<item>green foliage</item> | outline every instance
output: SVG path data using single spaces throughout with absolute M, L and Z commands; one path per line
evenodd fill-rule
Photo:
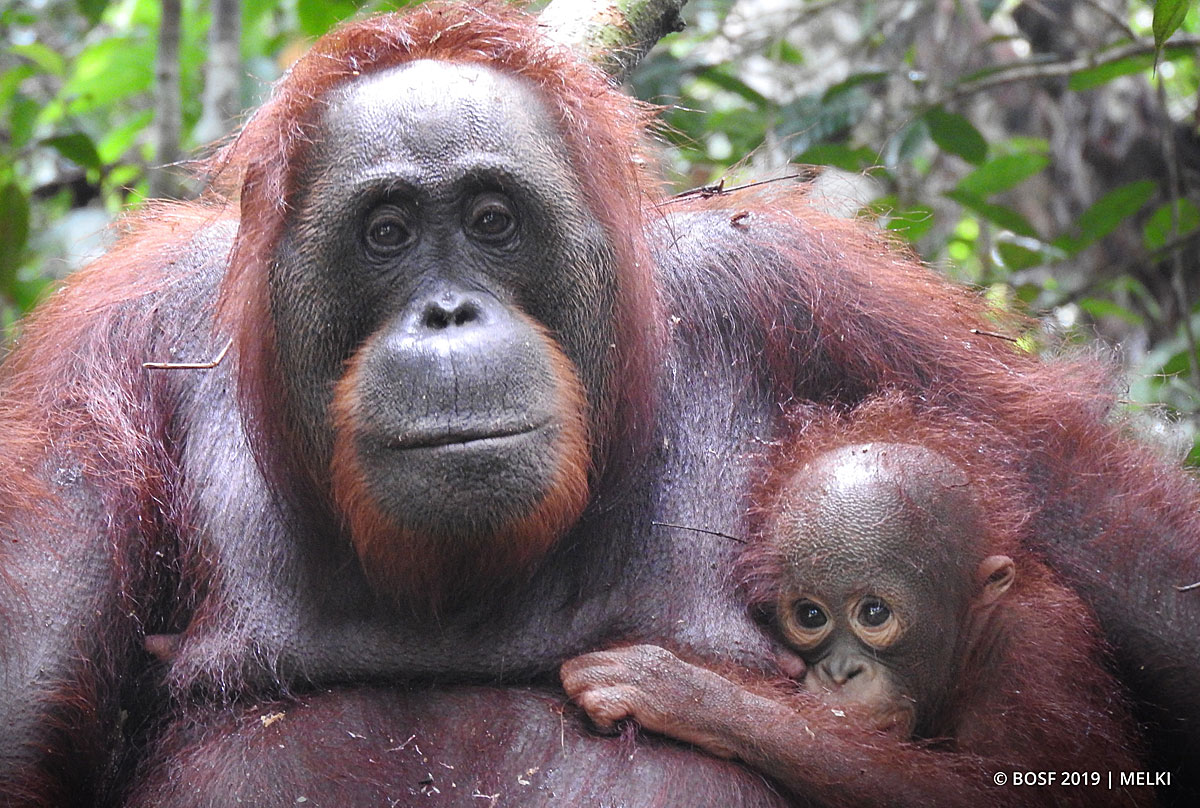
M 76 4 L 81 14 L 86 18 L 90 25 L 97 25 L 109 4 L 108 0 L 76 0 Z
M 0 190 L 0 284 L 7 288 L 15 281 L 16 270 L 25 251 L 28 238 L 30 213 L 28 197 L 15 181 L 9 181 Z
M 98 151 L 95 145 L 87 135 L 76 132 L 68 134 L 51 137 L 41 141 L 41 145 L 52 147 L 65 158 L 84 168 L 93 169 L 98 172 L 102 167 Z
M 301 32 L 310 37 L 318 37 L 342 20 L 353 16 L 361 4 L 352 0 L 296 0 L 296 11 Z
M 1005 47 L 1022 45 L 1012 23 L 1012 4 L 989 0 L 966 4 L 916 3 L 916 14 L 953 14 L 1004 32 L 965 57 L 949 42 L 946 58 L 933 58 L 905 36 L 937 28 L 894 19 L 894 7 L 877 0 L 854 3 L 772 2 L 763 7 L 771 25 L 727 24 L 733 0 L 691 0 L 685 11 L 689 28 L 663 41 L 630 80 L 638 97 L 663 105 L 669 164 L 680 189 L 714 183 L 740 169 L 839 177 L 855 188 L 852 208 L 876 219 L 955 277 L 981 283 L 999 305 L 1052 311 L 1069 338 L 1099 329 L 1149 345 L 1134 361 L 1131 396 L 1192 419 L 1200 407 L 1192 334 L 1200 330 L 1194 265 L 1173 263 L 1182 248 L 1193 261 L 1200 241 L 1200 191 L 1187 185 L 1192 175 L 1176 169 L 1174 184 L 1161 166 L 1186 160 L 1151 141 L 1139 141 L 1145 174 L 1125 173 L 1047 217 L 1045 199 L 1084 188 L 1047 136 L 1009 130 L 981 111 L 993 100 L 1002 107 L 1006 88 L 1041 88 L 1065 108 L 1094 104 L 1118 90 L 1194 137 L 1200 81 L 1194 37 L 1200 32 L 1200 14 L 1191 0 L 1130 0 L 1128 26 L 1098 14 L 1070 51 L 1004 58 Z M 0 327 L 10 324 L 51 286 L 66 249 L 52 236 L 83 206 L 114 213 L 141 202 L 153 161 L 153 107 L 161 4 L 153 0 L 12 0 L 0 9 L 7 44 L 0 46 Z M 295 55 L 338 20 L 408 3 L 383 0 L 242 0 L 243 105 L 253 108 Z M 181 57 L 183 152 L 201 148 L 191 133 L 200 116 L 210 10 L 208 0 L 185 0 Z M 1012 63 L 1026 68 L 1070 64 L 1045 81 L 1012 78 Z M 837 38 L 812 32 L 829 15 L 838 15 Z M 734 13 L 754 14 L 753 2 L 742 1 Z M 820 168 L 798 173 L 796 164 Z
M 1148 219 L 1143 230 L 1144 243 L 1150 252 L 1165 248 L 1172 239 L 1190 236 L 1200 229 L 1200 208 L 1189 199 L 1180 199 L 1159 207 Z
M 1048 155 L 1028 152 L 1000 155 L 983 164 L 959 181 L 956 190 L 976 198 L 983 198 L 1011 190 L 1026 180 L 1044 170 L 1050 162 Z
M 42 296 L 55 280 L 51 270 L 78 265 L 68 242 L 95 229 L 94 219 L 79 236 L 69 231 L 72 214 L 82 207 L 104 210 L 112 217 L 145 198 L 147 174 L 156 165 L 153 138 L 156 58 L 161 21 L 161 4 L 155 0 L 12 0 L 0 9 L 0 26 L 7 34 L 0 48 L 0 328 L 9 326 Z M 287 65 L 283 60 L 344 17 L 398 4 L 352 0 L 333 2 L 243 0 L 242 54 L 251 75 L 244 83 L 244 105 L 252 107 Z M 184 0 L 180 60 L 184 154 L 206 145 L 192 140 L 191 132 L 202 112 L 203 71 L 208 58 L 209 0 Z
M 1152 27 L 1156 48 L 1161 49 L 1169 37 L 1180 28 L 1191 5 L 1191 0 L 1156 0 L 1153 16 L 1153 23 Z
M 1113 231 L 1125 221 L 1139 212 L 1154 196 L 1158 190 L 1156 183 L 1150 180 L 1142 180 L 1125 185 L 1110 192 L 1096 202 L 1081 215 L 1077 222 L 1078 234 L 1067 234 L 1056 240 L 1054 244 L 1070 256 L 1076 254 Z
M 924 117 L 929 129 L 930 136 L 940 149 L 948 153 L 957 155 L 968 162 L 977 165 L 982 164 L 986 158 L 988 150 L 987 141 L 965 116 L 949 112 L 940 106 L 933 108 L 926 112 Z
M 1089 53 L 1085 46 L 1010 60 L 980 58 L 954 76 L 950 62 L 891 38 L 910 28 L 890 26 L 886 7 L 877 0 L 854 4 L 796 3 L 772 3 L 768 13 L 792 22 L 758 45 L 726 40 L 721 3 L 692 3 L 692 26 L 655 53 L 634 80 L 639 96 L 672 104 L 669 138 L 681 148 L 673 156 L 682 187 L 710 183 L 728 175 L 747 152 L 755 162 L 809 164 L 849 178 L 874 194 L 855 205 L 957 277 L 1008 291 L 1003 300 L 1052 312 L 1068 339 L 1090 339 L 1096 329 L 1151 345 L 1145 356 L 1131 356 L 1135 400 L 1166 406 L 1181 418 L 1195 420 L 1200 403 L 1194 351 L 1183 325 L 1172 275 L 1174 250 L 1189 248 L 1183 267 L 1187 307 L 1194 307 L 1200 238 L 1200 190 L 1186 185 L 1191 173 L 1176 169 L 1184 184 L 1175 189 L 1162 165 L 1173 159 L 1189 165 L 1193 159 L 1161 151 L 1161 143 L 1138 141 L 1137 153 L 1154 176 L 1114 170 L 1111 181 L 1102 173 L 1095 194 L 1056 207 L 1045 196 L 1078 194 L 1077 165 L 1064 162 L 1059 143 L 1052 152 L 1047 140 L 1008 134 L 980 112 L 975 99 L 1002 99 L 1008 87 L 1057 89 L 1065 109 L 1114 104 L 1112 138 L 1121 139 L 1120 116 L 1129 113 L 1129 98 L 1144 99 L 1152 122 L 1174 121 L 1181 131 L 1194 130 L 1200 78 L 1194 42 L 1174 39 L 1200 31 L 1200 16 L 1193 1 L 1132 0 L 1127 25 L 1095 13 L 1075 16 L 1098 26 L 1069 41 L 1102 43 Z M 861 34 L 827 70 L 810 62 L 829 58 L 826 31 L 841 31 L 856 13 Z M 983 0 L 974 5 L 985 23 L 1012 12 L 1012 4 Z M 917 3 L 917 14 L 956 14 L 945 4 Z M 1009 79 L 1019 71 L 1035 73 L 1044 62 L 1050 80 Z M 1057 63 L 1086 66 L 1065 77 Z M 937 87 L 921 65 L 938 65 Z M 1013 109 L 1010 114 L 1037 115 L 1036 111 Z
M 935 212 L 931 206 L 922 203 L 918 203 L 905 207 L 900 206 L 898 198 L 892 194 L 874 200 L 862 213 L 883 219 L 884 226 L 889 230 L 897 233 L 909 241 L 917 241 L 931 229 L 935 221 Z
M 1155 56 L 1151 54 L 1139 54 L 1108 62 L 1076 72 L 1071 77 L 1068 84 L 1069 89 L 1076 92 L 1092 89 L 1103 85 L 1119 77 L 1143 72 L 1153 67 L 1155 63 Z

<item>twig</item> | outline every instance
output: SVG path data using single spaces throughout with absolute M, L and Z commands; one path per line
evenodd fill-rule
M 987 331 L 975 328 L 971 328 L 969 333 L 1003 340 L 1014 343 L 1018 343 L 1020 339 L 1011 336 L 995 332 Z
M 723 538 L 742 544 L 748 543 L 746 539 L 737 537 L 718 531 L 702 528 L 672 523 L 656 521 L 652 521 L 651 526 L 660 526 L 692 531 Z
M 658 204 L 659 207 L 698 197 L 704 199 L 731 194 L 740 191 L 756 187 L 780 182 L 802 180 L 804 176 L 797 174 L 784 176 L 755 181 L 736 186 L 726 187 L 724 178 L 716 183 L 686 190 L 678 193 Z
M 1125 35 L 1132 39 L 1136 39 L 1136 32 L 1131 28 L 1126 20 L 1122 19 L 1120 15 L 1109 9 L 1096 0 L 1080 0 L 1084 5 L 1108 19 L 1111 24 Z
M 965 81 L 954 88 L 937 103 L 944 104 L 1007 84 L 1016 82 L 1065 77 L 1084 70 L 1098 67 L 1141 55 L 1151 55 L 1158 52 L 1153 42 L 1139 41 L 1111 48 L 1100 54 L 1090 54 L 1070 59 L 1048 61 L 1039 59 L 1019 61 L 1004 65 L 977 79 Z M 1163 50 L 1170 51 L 1200 48 L 1200 36 L 1180 36 L 1173 37 Z
M 144 362 L 141 367 L 151 370 L 206 370 L 215 368 L 222 362 L 233 343 L 232 337 L 227 342 L 215 358 L 209 361 L 188 363 L 158 362 Z

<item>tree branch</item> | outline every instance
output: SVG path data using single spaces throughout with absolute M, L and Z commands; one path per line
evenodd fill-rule
M 683 29 L 680 12 L 687 0 L 554 0 L 540 15 L 539 20 L 549 37 L 584 54 L 618 80 L 623 80 L 636 66 L 653 45 L 666 34 Z
M 1099 53 L 1089 54 L 1070 59 L 1048 61 L 1038 60 L 1015 62 L 1000 67 L 979 78 L 965 81 L 954 87 L 942 101 L 944 103 L 957 100 L 1007 84 L 1017 82 L 1067 77 L 1081 71 L 1110 64 L 1141 55 L 1152 55 L 1157 51 L 1152 41 L 1140 41 L 1114 47 Z M 1184 49 L 1200 49 L 1200 36 L 1176 36 L 1164 47 L 1165 52 Z

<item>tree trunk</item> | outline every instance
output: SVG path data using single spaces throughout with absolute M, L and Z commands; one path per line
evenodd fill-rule
M 180 72 L 181 0 L 164 0 L 161 4 L 161 17 L 159 43 L 156 64 L 155 150 L 157 165 L 149 171 L 149 193 L 152 198 L 179 197 L 183 188 L 176 165 L 180 161 L 181 105 Z
M 205 145 L 223 138 L 233 127 L 242 110 L 240 93 L 241 81 L 240 43 L 241 29 L 241 3 L 237 0 L 211 0 L 211 24 L 209 34 L 209 57 L 206 64 L 202 114 L 193 132 L 193 140 L 196 144 Z

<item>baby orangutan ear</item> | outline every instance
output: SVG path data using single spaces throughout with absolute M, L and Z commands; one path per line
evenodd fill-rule
M 976 573 L 976 579 L 979 589 L 976 599 L 976 606 L 985 606 L 996 602 L 1011 586 L 1015 579 L 1015 565 L 1010 557 L 1003 555 L 991 555 L 981 561 Z

